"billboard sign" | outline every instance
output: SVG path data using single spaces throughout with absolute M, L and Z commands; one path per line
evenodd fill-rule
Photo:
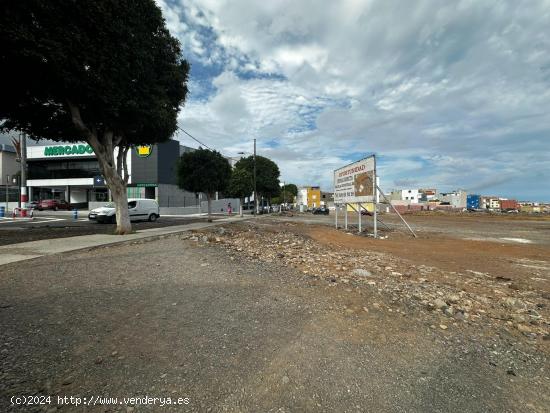
M 368 157 L 338 169 L 334 170 L 334 200 L 335 204 L 374 202 L 376 181 L 376 165 L 375 156 L 372 155 Z

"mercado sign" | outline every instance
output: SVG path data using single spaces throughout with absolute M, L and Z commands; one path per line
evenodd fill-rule
M 139 145 L 137 146 L 136 147 L 136 152 L 139 157 L 147 157 L 151 155 L 153 148 L 153 146 L 151 145 Z
M 334 200 L 335 204 L 373 202 L 375 196 L 376 176 L 376 165 L 375 156 L 373 155 L 338 169 L 334 170 Z
M 79 144 L 79 145 L 50 146 L 44 147 L 44 156 L 49 156 L 72 155 L 87 155 L 85 154 L 93 155 L 94 152 L 90 145 Z

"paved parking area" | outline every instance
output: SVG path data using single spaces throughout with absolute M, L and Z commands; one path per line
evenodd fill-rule
M 63 211 L 37 211 L 32 219 L 18 217 L 14 219 L 10 217 L 0 218 L 0 245 L 7 245 L 24 242 L 55 238 L 62 238 L 76 236 L 98 234 L 112 234 L 115 229 L 115 224 L 101 224 L 87 219 L 87 211 L 79 212 L 78 218 L 74 219 L 71 212 Z M 140 230 L 187 224 L 206 221 L 206 215 L 187 215 L 183 216 L 162 216 L 155 222 L 142 221 L 132 223 L 134 230 Z M 227 215 L 215 215 L 213 219 L 219 219 L 227 217 Z

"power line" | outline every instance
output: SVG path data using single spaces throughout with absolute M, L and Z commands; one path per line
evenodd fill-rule
M 186 131 L 182 128 L 178 126 L 176 127 L 183 132 L 198 143 L 203 146 L 213 151 L 214 149 L 211 148 L 207 145 L 203 143 L 199 140 Z
M 213 151 L 215 149 L 210 148 L 210 147 L 199 140 L 186 131 L 182 128 L 178 126 L 176 127 L 183 132 L 188 136 L 194 140 L 201 145 Z M 240 158 L 238 157 L 231 157 L 233 156 L 224 155 L 219 151 L 224 157 L 233 159 Z

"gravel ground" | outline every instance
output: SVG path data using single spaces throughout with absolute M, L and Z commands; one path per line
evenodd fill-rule
M 306 275 L 286 266 L 261 261 L 210 243 L 191 240 L 182 235 L 156 240 L 36 259 L 23 264 L 0 266 L 0 411 L 15 411 L 157 411 L 288 412 L 318 411 L 337 412 L 448 412 L 548 411 L 550 390 L 546 360 L 530 348 L 513 348 L 502 336 L 489 340 L 465 330 L 452 331 L 430 328 L 430 323 L 402 304 L 398 308 L 384 293 L 353 282 L 342 284 Z M 181 406 L 108 405 L 92 406 L 57 405 L 57 395 L 87 397 L 189 397 L 189 404 Z M 525 360 L 520 374 L 497 362 L 490 354 L 504 349 Z M 10 406 L 10 397 L 28 395 L 53 396 L 50 406 Z

